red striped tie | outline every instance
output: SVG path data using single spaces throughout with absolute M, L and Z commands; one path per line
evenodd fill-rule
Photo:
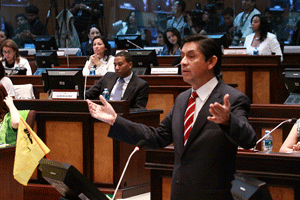
M 198 96 L 198 94 L 194 91 L 189 99 L 187 109 L 185 114 L 184 123 L 184 145 L 185 145 L 189 137 L 190 132 L 192 128 L 193 118 L 194 118 L 195 106 L 195 100 Z

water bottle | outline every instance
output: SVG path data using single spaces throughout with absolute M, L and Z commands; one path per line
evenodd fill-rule
M 265 136 L 267 133 L 268 135 L 268 136 L 265 137 L 263 141 L 263 151 L 267 153 L 271 152 L 272 151 L 273 143 L 273 139 L 271 135 L 272 134 L 268 134 L 269 133 L 271 132 L 268 130 L 266 130 L 265 132 Z
M 108 101 L 110 98 L 110 94 L 107 88 L 104 88 L 104 90 L 102 94 L 103 97 Z
M 91 66 L 90 71 L 90 75 L 95 75 L 95 66 Z
M 259 55 L 259 52 L 256 46 L 253 52 L 253 55 Z

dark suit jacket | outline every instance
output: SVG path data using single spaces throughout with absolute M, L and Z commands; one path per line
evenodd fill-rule
M 130 102 L 130 108 L 145 108 L 147 104 L 149 91 L 149 85 L 147 82 L 133 74 L 131 79 L 126 89 L 122 98 L 122 100 L 129 100 Z M 113 72 L 107 72 L 104 76 L 95 83 L 90 89 L 86 91 L 86 99 L 98 99 L 99 95 L 103 92 L 104 88 L 108 88 L 110 94 L 116 82 L 119 77 Z
M 186 146 L 183 145 L 184 119 L 185 112 L 191 92 L 191 89 L 180 94 L 177 98 L 172 109 L 161 123 L 158 128 L 151 128 L 144 125 L 133 123 L 119 116 L 111 128 L 108 136 L 121 141 L 135 145 L 141 140 L 146 140 L 146 146 L 149 148 L 162 148 L 173 143 L 175 151 L 175 161 L 172 181 L 171 200 L 198 199 L 231 199 L 230 189 L 236 168 L 236 161 L 237 147 L 249 148 L 254 147 L 256 139 L 256 134 L 248 122 L 248 116 L 250 109 L 250 101 L 243 93 L 227 85 L 221 79 L 218 84 L 200 111 L 192 129 Z M 229 100 L 231 105 L 231 120 L 230 127 L 226 127 L 207 120 L 207 116 L 210 116 L 209 109 L 209 104 L 216 102 L 223 104 L 223 96 L 228 93 L 230 96 Z

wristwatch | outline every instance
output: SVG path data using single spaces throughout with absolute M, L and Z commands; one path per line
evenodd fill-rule
M 91 8 L 88 6 L 86 6 L 86 10 L 89 10 Z

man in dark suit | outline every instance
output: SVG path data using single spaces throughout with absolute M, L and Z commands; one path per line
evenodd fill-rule
M 108 72 L 100 79 L 88 90 L 86 92 L 86 99 L 97 99 L 102 93 L 106 87 L 110 93 L 110 100 L 130 100 L 130 108 L 145 108 L 147 104 L 149 91 L 149 84 L 145 81 L 132 73 L 131 69 L 133 65 L 132 60 L 130 53 L 122 51 L 115 55 L 114 63 L 115 67 L 115 72 Z M 118 99 L 117 90 L 120 80 L 124 81 L 121 87 L 122 89 L 120 99 Z
M 190 84 L 192 88 L 180 94 L 177 98 L 172 109 L 161 123 L 158 128 L 153 128 L 140 124 L 134 123 L 121 117 L 116 114 L 111 106 L 102 98 L 103 106 L 88 101 L 90 112 L 93 117 L 112 125 L 108 136 L 121 141 L 135 145 L 141 140 L 146 140 L 146 147 L 156 149 L 163 148 L 173 143 L 175 152 L 175 160 L 172 181 L 171 196 L 171 200 L 179 200 L 188 199 L 199 200 L 208 199 L 221 200 L 233 199 L 230 190 L 236 167 L 237 147 L 249 148 L 254 147 L 256 140 L 256 134 L 248 122 L 248 116 L 250 109 L 250 100 L 241 92 L 227 85 L 219 78 L 222 54 L 221 49 L 214 40 L 202 35 L 194 35 L 185 37 L 181 51 L 181 59 L 182 74 L 184 81 Z

